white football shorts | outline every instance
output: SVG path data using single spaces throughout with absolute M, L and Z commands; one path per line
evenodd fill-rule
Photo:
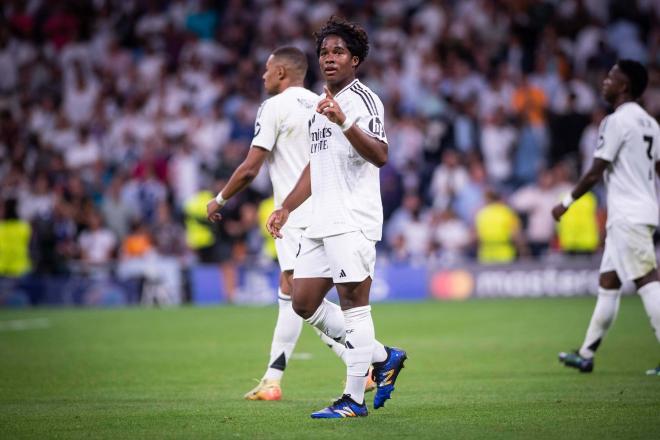
M 647 225 L 633 224 L 623 221 L 619 221 L 608 227 L 606 235 L 605 246 L 600 268 L 600 273 L 615 271 L 621 280 L 635 280 L 645 275 L 657 267 L 653 238 L 655 227 Z
M 290 227 L 285 224 L 281 231 L 283 238 L 274 240 L 279 264 L 281 271 L 290 271 L 294 269 L 296 258 L 300 248 L 300 239 L 306 228 L 294 227 Z
M 373 280 L 376 256 L 375 241 L 368 239 L 360 230 L 318 239 L 314 239 L 306 237 L 301 237 L 299 254 L 294 269 L 294 278 L 332 278 L 334 283 L 360 282 L 371 276 Z

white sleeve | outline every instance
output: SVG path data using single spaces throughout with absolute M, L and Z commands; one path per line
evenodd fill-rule
M 617 118 L 610 115 L 601 122 L 599 129 L 598 143 L 593 157 L 602 159 L 611 162 L 615 159 L 623 143 L 624 135 L 623 130 Z
M 370 135 L 380 140 L 385 143 L 388 143 L 384 128 L 384 108 L 382 102 L 373 94 L 364 95 L 362 98 L 368 102 L 363 113 L 359 115 L 356 122 L 357 126 Z
M 254 136 L 251 145 L 261 147 L 271 152 L 277 140 L 278 130 L 278 117 L 276 112 L 277 107 L 270 99 L 263 102 L 258 111 L 255 123 Z

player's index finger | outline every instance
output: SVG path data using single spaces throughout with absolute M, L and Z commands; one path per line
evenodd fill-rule
M 331 99 L 333 98 L 333 96 L 331 92 L 329 90 L 327 86 L 324 86 L 324 90 L 326 97 L 326 98 Z

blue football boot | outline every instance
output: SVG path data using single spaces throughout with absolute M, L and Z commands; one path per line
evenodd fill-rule
M 583 373 L 588 373 L 592 372 L 594 367 L 594 363 L 593 359 L 585 358 L 581 356 L 577 350 L 573 352 L 560 352 L 558 356 L 560 362 L 569 367 L 577 369 Z
M 339 418 L 360 417 L 364 417 L 368 415 L 367 407 L 365 403 L 359 404 L 354 401 L 350 396 L 351 395 L 344 394 L 341 398 L 336 401 L 330 406 L 321 410 L 311 414 L 311 418 L 317 419 L 326 418 Z
M 398 348 L 385 347 L 388 355 L 385 361 L 373 364 L 373 371 L 372 376 L 377 386 L 376 392 L 374 398 L 374 410 L 383 407 L 386 400 L 390 399 L 391 394 L 394 390 L 396 380 L 400 372 L 404 367 L 404 362 L 407 358 L 406 352 Z

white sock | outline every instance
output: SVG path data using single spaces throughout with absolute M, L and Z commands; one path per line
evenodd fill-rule
M 333 340 L 342 344 L 345 336 L 345 328 L 344 317 L 339 306 L 329 301 L 324 299 L 319 307 L 312 316 L 306 319 L 307 322 Z
M 346 365 L 346 356 L 345 358 L 346 351 L 346 347 L 342 344 L 332 339 L 323 333 L 318 329 L 314 327 L 313 329 L 321 339 L 328 347 L 332 349 L 332 350 Z
M 343 312 L 346 326 L 346 337 L 345 344 L 347 349 L 346 353 L 347 365 L 347 379 L 344 394 L 350 395 L 352 399 L 358 403 L 364 402 L 364 390 L 367 380 L 367 376 L 374 350 L 375 334 L 374 327 L 371 315 L 371 307 L 367 305 L 346 310 Z
M 385 349 L 384 345 L 377 340 L 375 340 L 374 347 L 374 349 L 372 357 L 372 363 L 377 363 L 384 362 L 387 358 L 387 352 Z
M 279 309 L 277 322 L 274 331 L 271 347 L 269 365 L 264 378 L 271 380 L 280 380 L 283 375 L 284 371 L 294 349 L 302 329 L 302 318 L 296 314 L 292 307 L 290 295 L 284 295 L 281 290 L 278 290 L 278 297 Z
M 324 343 L 347 365 L 346 354 L 346 348 L 344 344 L 336 341 L 321 332 L 318 328 L 314 327 L 314 330 Z M 387 359 L 387 353 L 383 344 L 376 340 L 375 339 L 374 348 L 374 352 L 372 358 L 372 363 L 382 362 Z M 325 299 L 323 306 L 336 309 L 332 311 L 333 315 L 340 313 L 342 313 L 342 323 L 343 321 L 343 313 L 338 305 Z
M 580 356 L 584 358 L 593 358 L 594 355 L 606 333 L 616 318 L 619 309 L 620 299 L 620 289 L 609 289 L 599 288 L 597 302 L 582 346 L 579 351 Z
M 642 299 L 646 312 L 650 319 L 651 325 L 653 328 L 657 339 L 660 343 L 660 282 L 656 281 L 645 284 L 637 291 Z

